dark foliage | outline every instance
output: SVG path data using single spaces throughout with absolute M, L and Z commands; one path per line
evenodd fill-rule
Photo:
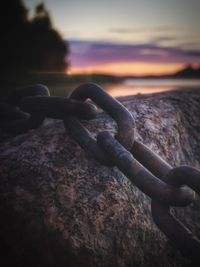
M 1 81 L 1 85 L 3 84 L 7 85 L 11 83 L 12 78 L 22 77 L 33 72 L 64 72 L 67 68 L 66 58 L 69 52 L 65 42 L 57 31 L 53 27 L 50 16 L 44 5 L 40 4 L 36 7 L 34 16 L 30 21 L 28 18 L 28 11 L 21 0 L 5 0 L 1 5 L 1 47 L 0 51 Z
M 187 66 L 175 74 L 175 77 L 180 78 L 200 78 L 200 65 L 198 68 L 194 68 L 190 65 L 187 65 Z

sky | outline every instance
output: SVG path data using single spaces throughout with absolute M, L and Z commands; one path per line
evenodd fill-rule
M 71 52 L 70 57 L 71 66 L 70 73 L 100 73 L 120 75 L 140 75 L 172 73 L 183 67 L 186 64 L 200 64 L 200 29 L 199 31 L 200 19 L 199 13 L 200 7 L 200 0 L 103 0 L 99 1 L 91 0 L 42 0 L 51 15 L 54 26 L 69 43 Z M 35 6 L 42 2 L 38 0 L 24 0 L 25 5 L 30 9 L 29 16 L 33 16 Z

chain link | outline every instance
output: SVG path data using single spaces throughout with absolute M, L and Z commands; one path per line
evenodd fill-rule
M 108 154 L 109 154 L 115 164 L 131 181 L 135 185 L 142 191 L 151 198 L 159 202 L 175 206 L 185 206 L 189 204 L 194 201 L 194 195 L 192 191 L 190 191 L 186 188 L 177 188 L 166 183 L 161 180 L 155 176 L 149 171 L 133 157 L 131 153 L 125 149 L 122 145 L 107 132 L 101 132 L 97 137 L 97 142 L 103 149 Z
M 97 111 L 96 107 L 92 104 L 81 101 L 71 99 L 62 97 L 50 97 L 48 88 L 42 85 L 37 85 L 24 88 L 18 89 L 12 92 L 12 93 L 7 99 L 6 103 L 0 103 L 0 110 L 2 115 L 0 116 L 1 122 L 0 128 L 6 131 L 17 134 L 26 132 L 31 129 L 37 128 L 43 123 L 44 119 L 49 117 L 55 119 L 63 119 L 70 114 L 77 117 L 81 119 L 91 119 L 95 117 Z
M 115 99 L 109 95 L 100 87 L 95 84 L 91 83 L 87 83 L 80 86 L 71 94 L 70 98 L 74 99 L 85 100 L 89 98 L 92 100 L 108 114 L 117 122 L 118 130 L 116 137 L 117 140 L 128 150 L 132 148 L 134 141 L 135 122 L 130 112 L 119 102 Z
M 13 92 L 7 99 L 6 103 L 0 103 L 0 107 L 2 114 L 6 115 L 1 117 L 1 128 L 6 131 L 9 132 L 16 134 L 19 134 L 38 127 L 42 124 L 45 118 L 42 114 L 37 113 L 37 112 L 29 114 L 25 113 L 20 110 L 19 110 L 18 106 L 20 103 L 20 101 L 28 96 L 33 96 L 35 97 L 39 95 L 49 95 L 49 90 L 44 86 L 40 85 L 36 85 L 34 86 L 30 86 L 25 88 L 21 88 L 17 90 L 13 91 Z
M 67 132 L 89 155 L 102 164 L 109 166 L 115 166 L 131 180 L 131 182 L 152 199 L 152 215 L 155 222 L 162 231 L 180 250 L 184 255 L 194 260 L 200 261 L 200 241 L 177 219 L 170 212 L 170 206 L 175 206 L 182 207 L 188 205 L 196 200 L 195 192 L 200 195 L 200 173 L 197 169 L 187 166 L 182 166 L 175 168 L 171 166 L 141 142 L 134 140 L 135 132 L 135 123 L 133 118 L 129 111 L 120 103 L 109 95 L 97 85 L 89 83 L 80 86 L 73 92 L 70 98 L 54 97 L 50 97 L 48 89 L 44 86 L 38 85 L 20 89 L 13 92 L 6 103 L 0 103 L 1 119 L 0 125 L 1 129 L 18 134 L 40 126 L 46 117 L 57 119 L 62 119 Z M 96 106 L 86 101 L 88 98 L 110 115 L 117 123 L 118 131 L 114 139 L 109 132 L 102 132 L 97 135 L 97 142 L 91 133 L 83 126 L 77 118 L 86 120 L 95 118 L 98 112 Z

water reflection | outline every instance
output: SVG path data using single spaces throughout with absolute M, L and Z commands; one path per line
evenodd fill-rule
M 175 90 L 179 88 L 200 88 L 200 80 L 196 79 L 150 79 L 152 80 L 144 79 L 127 79 L 122 83 L 107 86 L 106 89 L 112 96 L 116 97 L 121 96 L 134 95 L 140 93 L 142 94 L 155 93 L 167 91 Z

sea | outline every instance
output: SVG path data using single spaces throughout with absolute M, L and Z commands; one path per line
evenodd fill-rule
M 188 89 L 186 90 L 195 89 L 199 89 L 199 94 L 200 92 L 200 79 L 125 79 L 123 82 L 117 83 L 110 85 L 106 85 L 106 89 L 112 96 L 117 97 L 130 95 L 143 94 L 155 93 L 169 91 L 183 89 Z

